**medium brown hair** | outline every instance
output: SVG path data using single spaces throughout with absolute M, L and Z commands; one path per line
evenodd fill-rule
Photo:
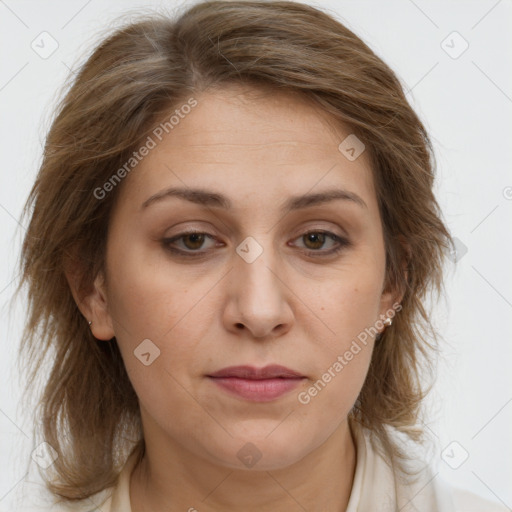
M 99 201 L 92 192 L 103 186 L 143 143 L 153 128 L 189 97 L 227 84 L 245 84 L 301 94 L 352 131 L 366 146 L 371 162 L 384 236 L 386 255 L 386 289 L 403 291 L 402 308 L 376 344 L 366 380 L 351 416 L 371 430 L 389 449 L 390 458 L 404 456 L 387 432 L 391 426 L 418 442 L 422 439 L 417 417 L 425 394 L 421 370 L 430 368 L 438 337 L 425 309 L 428 292 L 441 292 L 443 259 L 452 242 L 433 192 L 435 167 L 432 146 L 423 124 L 408 103 L 401 84 L 389 67 L 355 34 L 330 15 L 306 4 L 284 1 L 211 1 L 194 5 L 176 17 L 156 13 L 127 24 L 102 41 L 75 76 L 58 108 L 47 136 L 42 163 L 24 212 L 30 219 L 22 250 L 22 281 L 28 293 L 28 319 L 20 351 L 29 368 L 27 390 L 47 363 L 51 366 L 38 405 L 42 436 L 60 455 L 51 467 L 55 474 L 46 483 L 53 493 L 69 500 L 83 499 L 115 484 L 118 472 L 131 449 L 144 451 L 138 399 L 127 375 L 116 341 L 110 343 L 95 339 L 74 300 L 65 273 L 66 268 L 80 268 L 79 288 L 86 294 L 97 274 L 103 271 L 109 220 L 122 182 Z

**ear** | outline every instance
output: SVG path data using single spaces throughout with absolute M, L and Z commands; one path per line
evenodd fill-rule
M 405 287 L 400 285 L 399 283 L 393 283 L 386 277 L 381 296 L 380 313 L 382 315 L 389 316 L 390 311 L 396 311 L 398 305 L 400 305 L 405 294 Z M 402 261 L 402 269 L 403 281 L 407 283 L 409 274 L 408 267 L 411 256 L 411 251 L 410 244 L 406 241 L 404 237 L 400 236 L 399 238 L 405 255 Z
M 78 264 L 69 262 L 65 267 L 65 274 L 72 294 L 77 306 L 86 319 L 83 321 L 92 322 L 90 328 L 95 338 L 103 340 L 110 340 L 115 336 L 112 319 L 109 312 L 108 303 L 108 297 L 105 280 L 103 272 L 98 273 L 93 282 L 87 285 L 81 285 L 83 271 Z

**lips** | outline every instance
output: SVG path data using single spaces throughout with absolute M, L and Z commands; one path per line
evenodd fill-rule
M 249 366 L 237 366 L 225 368 L 209 375 L 207 377 L 221 389 L 231 395 L 244 400 L 255 402 L 268 402 L 276 399 L 288 393 L 297 387 L 306 377 L 295 371 L 280 365 L 270 365 L 260 369 Z
M 231 377 L 244 379 L 255 380 L 282 378 L 299 378 L 304 377 L 300 373 L 280 365 L 270 365 L 260 369 L 249 366 L 234 366 L 225 368 L 209 375 L 209 377 L 220 378 L 227 378 Z

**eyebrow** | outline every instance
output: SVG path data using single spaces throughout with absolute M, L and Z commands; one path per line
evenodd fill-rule
M 150 197 L 142 204 L 141 209 L 145 209 L 150 205 L 163 200 L 173 198 L 179 198 L 206 207 L 212 207 L 223 208 L 228 210 L 232 208 L 232 202 L 225 196 L 219 193 L 197 188 L 189 188 L 171 187 L 155 194 Z M 285 213 L 338 200 L 348 201 L 367 209 L 368 207 L 362 198 L 356 194 L 350 191 L 342 189 L 335 189 L 322 192 L 289 197 L 280 209 Z

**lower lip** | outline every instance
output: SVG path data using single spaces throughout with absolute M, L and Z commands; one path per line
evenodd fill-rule
M 278 398 L 297 387 L 303 379 L 302 377 L 292 378 L 276 378 L 255 380 L 232 377 L 221 378 L 209 377 L 212 381 L 225 390 L 244 399 L 256 402 L 267 402 Z

